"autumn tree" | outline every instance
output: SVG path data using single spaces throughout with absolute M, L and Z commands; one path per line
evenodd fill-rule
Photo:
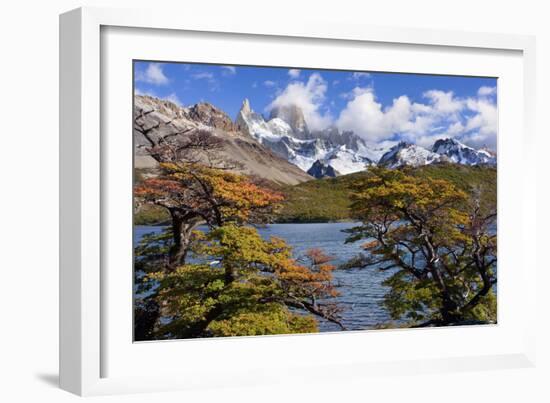
M 155 111 L 140 111 L 135 115 L 134 129 L 143 135 L 149 143 L 145 150 L 160 164 L 156 173 L 139 181 L 134 187 L 135 205 L 148 204 L 166 209 L 171 219 L 170 226 L 161 233 L 145 235 L 135 250 L 135 282 L 139 296 L 135 304 L 135 340 L 141 340 L 258 334 L 273 334 L 317 331 L 317 317 L 340 325 L 338 306 L 332 301 L 337 294 L 332 284 L 332 266 L 328 257 L 318 250 L 307 252 L 305 265 L 292 258 L 290 248 L 280 239 L 264 240 L 253 225 L 269 223 L 283 198 L 266 184 L 254 178 L 234 172 L 237 164 L 219 157 L 222 144 L 215 135 L 196 129 L 182 129 L 171 121 L 150 122 L 146 117 Z M 198 230 L 201 225 L 207 226 L 206 232 Z
M 269 221 L 272 213 L 277 207 L 282 198 L 281 194 L 257 185 L 246 176 L 220 169 L 207 167 L 201 164 L 180 162 L 180 163 L 160 163 L 161 174 L 143 181 L 135 187 L 134 194 L 140 203 L 150 203 L 164 208 L 169 212 L 171 219 L 171 230 L 173 241 L 169 256 L 168 266 L 172 269 L 185 262 L 193 231 L 202 223 L 212 227 L 219 227 L 228 222 L 242 223 L 249 222 L 260 223 Z
M 348 242 L 366 241 L 363 246 L 365 253 L 348 263 L 348 267 L 373 268 L 392 273 L 383 283 L 390 288 L 383 302 L 393 319 L 408 318 L 416 326 L 459 324 L 467 322 L 496 322 L 496 298 L 493 290 L 496 283 L 497 243 L 496 230 L 496 207 L 494 203 L 487 205 L 480 203 L 482 189 L 461 190 L 446 180 L 428 178 L 408 170 L 389 170 L 381 168 L 371 168 L 367 177 L 357 182 L 354 187 L 352 207 L 353 216 L 363 223 L 349 230 Z
M 328 263 L 330 259 L 317 249 L 307 253 L 308 265 L 298 264 L 291 254 L 291 250 L 282 239 L 274 238 L 265 241 L 253 227 L 228 224 L 204 233 L 196 231 L 192 247 L 197 263 L 187 263 L 170 272 L 161 271 L 148 275 L 159 283 L 158 300 L 162 302 L 161 311 L 165 321 L 156 327 L 155 336 L 161 338 L 182 338 L 314 332 L 319 330 L 315 316 L 342 325 L 338 319 L 339 309 L 330 299 L 338 294 L 331 282 L 333 266 Z

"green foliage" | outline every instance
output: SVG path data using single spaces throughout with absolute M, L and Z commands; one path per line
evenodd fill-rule
M 488 166 L 468 166 L 456 164 L 438 164 L 434 165 L 430 165 L 418 168 L 414 174 L 419 176 L 445 180 L 453 184 L 458 188 L 470 194 L 479 189 L 482 209 L 489 210 L 496 206 L 497 198 L 497 171 L 496 167 Z
M 230 316 L 226 319 L 222 319 L 214 321 L 207 327 L 213 336 L 247 336 L 277 334 L 310 333 L 318 332 L 318 326 L 317 322 L 313 317 L 309 316 L 294 314 L 290 312 L 279 304 L 262 304 L 253 306 L 257 312 L 240 312 Z
M 317 222 L 348 221 L 352 219 L 350 209 L 353 184 L 369 175 L 367 171 L 333 178 L 326 178 L 308 181 L 294 186 L 284 186 L 279 189 L 286 196 L 281 210 L 277 215 L 276 222 Z M 435 164 L 408 170 L 411 174 L 422 178 L 443 179 L 453 184 L 458 188 L 469 193 L 478 188 L 482 188 L 482 206 L 490 206 L 496 204 L 496 169 L 488 166 L 467 166 L 455 164 Z
M 314 180 L 306 182 L 293 186 L 286 186 L 281 189 L 285 196 L 282 209 L 276 217 L 277 222 L 323 222 L 348 220 L 350 217 L 350 209 L 349 188 L 351 175 L 334 178 L 327 178 Z
M 496 300 L 492 286 L 496 280 L 496 238 L 486 229 L 494 221 L 485 217 L 496 209 L 496 170 L 489 167 L 469 167 L 454 165 L 438 165 L 390 171 L 374 168 L 369 171 L 335 178 L 315 180 L 294 186 L 264 188 L 242 176 L 223 171 L 191 165 L 164 165 L 165 177 L 153 177 L 145 171 L 136 176 L 136 224 L 157 224 L 169 218 L 171 225 L 161 234 L 145 236 L 136 249 L 135 270 L 137 289 L 143 296 L 137 299 L 135 308 L 136 340 L 297 333 L 318 331 L 318 317 L 339 324 L 339 308 L 332 298 L 338 294 L 332 283 L 332 266 L 329 258 L 316 249 L 306 255 L 308 264 L 300 264 L 293 258 L 290 247 L 281 239 L 264 240 L 250 224 L 270 220 L 274 214 L 278 222 L 320 222 L 358 219 L 363 224 L 351 230 L 349 242 L 366 241 L 364 247 L 368 254 L 355 261 L 355 265 L 371 266 L 392 272 L 384 284 L 390 288 L 383 303 L 394 320 L 407 318 L 411 324 L 430 322 L 442 324 L 459 321 L 496 321 Z M 179 260 L 170 260 L 176 246 L 185 251 Z M 208 233 L 195 230 L 202 221 L 210 225 Z M 179 242 L 173 228 L 181 228 Z M 434 248 L 433 256 L 426 255 L 428 248 Z M 474 254 L 482 260 L 474 262 Z
M 162 207 L 154 205 L 148 204 L 144 204 L 146 205 L 139 206 L 134 213 L 134 225 L 160 225 L 165 224 L 170 222 L 170 216 L 166 209 Z
M 436 287 L 429 279 L 417 281 L 411 274 L 404 270 L 399 270 L 383 282 L 383 285 L 389 287 L 389 291 L 384 298 L 384 305 L 393 319 L 409 318 L 413 323 L 427 320 L 430 316 L 441 304 Z
M 276 188 L 286 196 L 281 209 L 277 212 L 275 220 L 280 223 L 289 222 L 322 222 L 345 221 L 351 220 L 351 188 L 356 181 L 369 174 L 363 172 L 332 178 L 326 178 L 313 180 L 292 186 L 280 186 Z M 455 164 L 437 164 L 417 168 L 412 170 L 414 175 L 447 180 L 466 192 L 470 192 L 479 187 L 483 188 L 483 206 L 496 204 L 496 169 L 488 166 L 467 166 Z M 157 225 L 169 221 L 169 216 L 164 208 L 150 205 L 145 205 L 138 208 L 134 216 L 135 225 Z M 145 178 L 145 173 L 140 173 L 139 178 Z
M 496 222 L 496 205 L 485 192 L 494 192 L 481 184 L 481 179 L 468 193 L 455 184 L 461 178 L 445 168 L 431 168 L 415 170 L 410 169 L 392 170 L 381 168 L 372 168 L 367 175 L 357 179 L 353 185 L 352 204 L 352 216 L 363 223 L 349 230 L 348 243 L 367 239 L 363 247 L 367 253 L 349 263 L 350 267 L 373 267 L 382 270 L 393 270 L 383 284 L 389 287 L 383 303 L 393 319 L 408 318 L 412 324 L 425 323 L 443 325 L 461 323 L 467 321 L 496 322 L 496 299 L 492 289 L 496 282 L 496 235 L 492 229 Z M 478 175 L 480 171 L 463 170 Z
M 160 271 L 148 274 L 144 282 L 156 282 L 158 286 L 155 299 L 161 307 L 162 318 L 155 331 L 155 338 L 180 338 L 313 332 L 318 331 L 318 323 L 311 313 L 329 320 L 335 320 L 337 311 L 331 302 L 310 302 L 329 298 L 336 295 L 331 283 L 332 266 L 326 264 L 327 258 L 318 251 L 309 253 L 311 264 L 309 268 L 298 264 L 292 257 L 291 250 L 282 239 L 274 238 L 265 241 L 253 227 L 228 224 L 205 233 L 195 231 L 192 249 L 197 263 L 184 264 L 171 271 Z M 162 237 L 158 237 L 161 245 L 140 249 L 144 252 L 152 253 L 162 249 Z M 302 315 L 295 310 L 302 310 Z

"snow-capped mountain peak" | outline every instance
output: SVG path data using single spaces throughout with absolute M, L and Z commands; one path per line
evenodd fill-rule
M 310 133 L 302 110 L 299 106 L 295 105 L 285 105 L 276 107 L 271 110 L 270 119 L 279 118 L 287 123 L 292 129 L 296 138 L 303 139 L 310 139 Z
M 303 116 L 303 112 L 297 106 L 281 107 L 272 110 L 270 119 L 266 121 L 262 115 L 253 111 L 248 100 L 245 99 L 237 116 L 236 125 L 242 131 L 249 134 L 262 144 L 270 149 L 275 153 L 307 172 L 318 162 L 315 172 L 326 172 L 331 173 L 335 171 L 339 174 L 346 174 L 365 170 L 373 161 L 368 155 L 375 155 L 378 150 L 372 150 L 362 139 L 350 132 L 342 133 L 333 127 L 322 131 L 310 132 Z M 319 170 L 320 164 L 327 166 L 327 170 Z
M 378 164 L 390 168 L 396 168 L 404 165 L 417 167 L 418 166 L 427 165 L 432 163 L 441 161 L 441 156 L 438 154 L 430 151 L 420 146 L 402 141 L 389 149 L 379 160 Z
M 418 145 L 402 141 L 389 149 L 367 143 L 364 139 L 349 131 L 342 132 L 335 127 L 330 127 L 323 130 L 309 131 L 302 110 L 294 105 L 272 109 L 269 121 L 251 108 L 249 101 L 245 99 L 237 116 L 236 125 L 239 130 L 250 135 L 267 148 L 306 172 L 311 172 L 316 175 L 329 176 L 336 174 L 343 175 L 365 170 L 368 166 L 376 164 L 390 168 L 405 166 L 421 166 L 434 163 L 447 162 L 469 165 L 496 164 L 496 156 L 489 151 L 483 149 L 477 150 L 451 138 L 437 140 L 429 150 Z
M 446 156 L 451 162 L 468 165 L 491 164 L 496 164 L 496 157 L 488 151 L 484 149 L 477 150 L 462 143 L 455 139 L 448 138 L 437 140 L 432 147 L 432 151 L 438 154 Z
M 248 99 L 245 99 L 237 116 L 236 123 L 237 127 L 242 131 L 249 134 L 262 143 L 264 139 L 272 141 L 278 141 L 283 136 L 292 134 L 292 129 L 287 123 L 280 119 L 276 118 L 266 122 L 262 115 L 255 112 L 251 109 Z

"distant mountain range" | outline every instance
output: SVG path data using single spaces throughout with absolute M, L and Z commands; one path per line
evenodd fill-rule
M 395 168 L 403 166 L 418 166 L 444 162 L 467 165 L 496 164 L 496 155 L 487 149 L 475 149 L 451 138 L 437 140 L 430 149 L 402 141 L 389 149 L 370 144 L 353 132 L 341 131 L 334 127 L 323 130 L 309 130 L 302 110 L 296 106 L 274 108 L 267 120 L 260 114 L 253 111 L 248 100 L 244 100 L 234 122 L 224 111 L 210 104 L 202 103 L 187 107 L 180 107 L 170 102 L 147 96 L 135 95 L 134 113 L 153 110 L 145 116 L 151 126 L 159 122 L 171 122 L 161 130 L 185 133 L 187 129 L 205 130 L 225 140 L 224 152 L 227 158 L 241 162 L 244 172 L 282 183 L 295 184 L 316 177 L 332 177 L 362 171 L 373 165 Z M 134 130 L 136 150 L 136 167 L 154 166 L 154 161 L 146 155 L 147 141 Z
M 308 129 L 303 113 L 297 106 L 273 109 L 268 120 L 251 109 L 249 102 L 246 98 L 237 116 L 236 123 L 239 129 L 249 134 L 272 151 L 315 177 L 342 175 L 361 171 L 372 165 L 380 165 L 392 168 L 400 167 L 405 165 L 416 166 L 442 162 L 456 163 L 468 165 L 496 164 L 496 156 L 487 150 L 477 150 L 451 138 L 437 140 L 430 150 L 411 143 L 401 142 L 388 149 L 373 146 L 351 131 L 342 132 L 334 127 L 319 131 L 312 131 Z
M 411 166 L 418 166 L 444 162 L 461 164 L 466 165 L 496 165 L 496 156 L 485 149 L 477 150 L 462 143 L 454 139 L 448 138 L 437 140 L 433 145 L 431 151 L 419 146 L 405 142 L 401 142 L 389 149 L 380 159 L 378 165 L 394 168 L 406 165 Z

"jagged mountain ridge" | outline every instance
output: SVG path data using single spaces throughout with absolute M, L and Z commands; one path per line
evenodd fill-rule
M 444 162 L 468 165 L 496 164 L 496 156 L 488 150 L 477 150 L 451 138 L 437 140 L 430 150 L 412 143 L 401 142 L 388 149 L 368 145 L 364 140 L 352 132 L 348 131 L 341 132 L 335 127 L 314 131 L 309 130 L 302 111 L 297 106 L 279 107 L 271 111 L 270 118 L 266 121 L 262 115 L 255 112 L 250 108 L 249 101 L 245 99 L 237 117 L 236 124 L 242 131 L 247 132 L 261 143 L 305 171 L 310 171 L 317 177 L 324 172 L 346 174 L 365 170 L 372 165 L 378 165 L 394 168 L 405 166 L 418 166 Z
M 477 150 L 462 143 L 456 139 L 448 138 L 436 140 L 434 144 L 430 150 L 414 144 L 402 141 L 389 149 L 378 161 L 378 165 L 390 168 L 395 168 L 403 166 L 418 166 L 427 165 L 435 163 L 453 163 L 465 165 L 495 165 L 497 161 L 495 155 L 484 149 Z
M 392 147 L 382 156 L 378 162 L 378 165 L 390 168 L 397 168 L 406 165 L 416 167 L 430 164 L 438 162 L 442 162 L 443 158 L 440 154 L 430 151 L 420 146 L 402 141 Z
M 258 176 L 279 183 L 292 185 L 313 179 L 310 175 L 260 144 L 255 139 L 240 131 L 237 124 L 223 111 L 208 103 L 201 103 L 188 107 L 181 107 L 171 102 L 148 96 L 136 95 L 134 99 L 134 116 L 138 116 L 143 112 L 148 112 L 139 119 L 145 127 L 159 126 L 150 135 L 157 136 L 175 135 L 173 141 L 177 141 L 181 136 L 181 142 L 185 141 L 184 135 L 194 130 L 201 130 L 222 139 L 223 147 L 217 152 L 219 157 L 228 161 L 237 161 L 240 165 L 235 171 Z M 134 142 L 135 154 L 134 163 L 136 168 L 155 168 L 158 164 L 149 154 L 147 150 L 151 143 L 139 131 L 134 128 Z
M 486 150 L 477 150 L 454 139 L 442 139 L 435 142 L 431 150 L 411 143 L 401 142 L 388 149 L 378 148 L 368 144 L 361 138 L 352 132 L 348 131 L 341 132 L 335 127 L 314 131 L 309 130 L 302 111 L 296 106 L 280 107 L 272 109 L 269 120 L 251 109 L 249 101 L 245 99 L 235 121 L 240 130 L 248 133 L 262 144 L 308 173 L 311 168 L 317 178 L 319 173 L 332 171 L 326 169 L 330 166 L 337 174 L 347 174 L 364 170 L 373 164 L 394 168 L 406 165 L 415 166 L 446 162 L 470 165 L 489 164 L 496 164 L 496 157 Z
M 432 150 L 435 153 L 446 156 L 451 162 L 468 165 L 490 164 L 492 165 L 496 164 L 496 156 L 487 150 L 483 149 L 477 150 L 462 143 L 455 139 L 449 138 L 437 140 L 433 145 Z
M 397 168 L 405 165 L 416 166 L 445 162 L 469 165 L 496 164 L 496 156 L 488 150 L 469 147 L 454 139 L 438 139 L 430 150 L 414 144 L 401 142 L 388 149 L 371 146 L 352 132 L 346 131 L 342 132 L 333 127 L 324 130 L 310 131 L 300 108 L 276 109 L 267 121 L 262 115 L 253 111 L 248 100 L 244 100 L 235 122 L 223 111 L 208 103 L 201 103 L 187 107 L 180 107 L 171 102 L 147 96 L 135 96 L 134 112 L 153 110 L 146 118 L 146 125 L 152 126 L 160 122 L 171 122 L 169 127 L 159 127 L 159 134 L 167 134 L 166 129 L 174 132 L 196 129 L 204 130 L 224 140 L 224 149 L 220 152 L 226 159 L 239 161 L 243 165 L 242 172 L 259 176 L 279 183 L 294 184 L 320 177 L 343 175 L 364 170 L 373 165 Z M 136 167 L 154 167 L 157 163 L 147 154 L 148 141 L 138 132 L 134 131 L 136 154 L 135 161 Z
M 351 132 L 341 132 L 334 127 L 319 131 L 313 131 L 309 129 L 300 108 L 293 106 L 275 108 L 271 111 L 270 118 L 266 121 L 262 115 L 251 110 L 249 101 L 245 98 L 236 119 L 236 124 L 239 129 L 248 134 L 280 156 L 304 170 L 309 171 L 317 162 L 323 166 L 330 165 L 333 169 L 341 174 L 347 174 L 364 170 L 380 158 L 384 150 L 371 147 L 363 140 Z

